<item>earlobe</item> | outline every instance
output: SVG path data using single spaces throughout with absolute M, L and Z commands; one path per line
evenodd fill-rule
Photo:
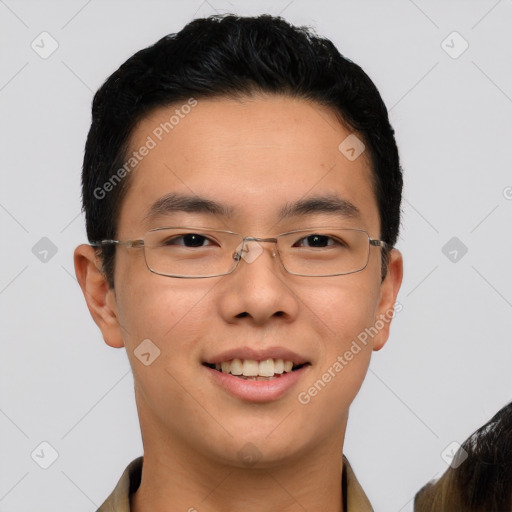
M 395 308 L 398 293 L 402 282 L 403 274 L 403 259 L 401 253 L 396 249 L 392 249 L 390 253 L 387 274 L 381 285 L 380 298 L 375 322 L 375 326 L 378 331 L 374 338 L 373 350 L 377 351 L 381 349 L 388 339 L 392 320 L 399 311 L 398 307 Z
M 101 262 L 94 249 L 91 245 L 82 244 L 75 249 L 74 254 L 74 263 L 76 276 L 85 298 L 88 308 L 93 319 L 100 329 L 106 343 L 111 347 L 120 348 L 124 346 L 124 342 L 122 335 L 117 313 L 115 294 L 113 289 L 109 288 L 106 277 L 101 270 Z

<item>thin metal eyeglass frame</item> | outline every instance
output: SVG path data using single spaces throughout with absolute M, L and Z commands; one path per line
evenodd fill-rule
M 362 232 L 368 237 L 369 247 L 374 246 L 389 250 L 393 247 L 386 242 L 381 240 L 371 238 L 366 230 L 355 228 L 323 227 L 318 227 L 304 228 L 279 234 L 275 237 L 265 238 L 246 236 L 227 230 L 222 230 L 193 226 L 168 226 L 164 227 L 154 228 L 146 232 L 143 238 L 139 239 L 123 241 L 110 239 L 89 243 L 93 247 L 101 247 L 107 245 L 120 245 L 132 248 L 142 248 L 144 251 L 144 260 L 149 271 L 157 275 L 168 277 L 190 279 L 200 279 L 214 277 L 219 277 L 231 274 L 236 270 L 242 258 L 241 255 L 246 241 L 265 242 L 276 243 L 276 247 L 272 254 L 274 258 L 277 253 L 281 265 L 288 274 L 306 277 L 330 277 L 353 274 L 362 271 L 368 266 L 370 252 L 368 249 L 368 256 L 365 265 L 361 268 L 353 271 L 333 274 L 317 275 L 300 274 L 291 272 L 287 269 L 282 260 L 277 245 L 279 237 L 292 234 L 317 230 L 320 232 L 325 229 L 332 229 Z M 233 253 L 234 266 L 230 271 L 223 273 L 204 276 L 191 276 L 168 274 L 155 271 L 149 265 L 146 258 L 144 237 L 148 233 L 168 229 L 185 229 L 217 232 L 230 234 L 241 238 L 242 250 Z

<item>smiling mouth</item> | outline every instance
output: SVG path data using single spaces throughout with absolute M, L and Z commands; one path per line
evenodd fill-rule
M 229 361 L 224 361 L 221 363 L 203 363 L 203 365 L 223 373 L 245 380 L 259 381 L 262 380 L 271 380 L 279 378 L 284 374 L 291 373 L 311 364 L 309 363 L 295 364 L 291 361 L 280 359 L 268 359 L 260 361 L 245 359 L 234 359 Z

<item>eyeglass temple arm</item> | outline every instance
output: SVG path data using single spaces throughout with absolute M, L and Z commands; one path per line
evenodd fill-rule
M 127 241 L 111 240 L 103 240 L 99 242 L 92 242 L 88 245 L 90 245 L 94 247 L 101 247 L 107 245 L 123 245 L 128 247 L 132 247 L 136 248 L 144 246 L 144 241 L 142 240 L 131 240 Z
M 381 248 L 385 249 L 392 249 L 392 246 L 384 241 L 373 239 L 370 238 L 369 241 L 370 245 L 383 247 Z

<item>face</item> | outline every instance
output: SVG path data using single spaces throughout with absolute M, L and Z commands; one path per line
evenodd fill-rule
M 145 446 L 157 439 L 226 464 L 243 465 L 245 456 L 257 455 L 260 465 L 270 465 L 327 447 L 342 446 L 349 405 L 357 394 L 367 370 L 372 350 L 379 350 L 388 338 L 389 325 L 402 274 L 400 254 L 394 249 L 386 279 L 381 283 L 381 247 L 371 247 L 368 265 L 362 272 L 332 277 L 306 277 L 287 274 L 273 252 L 275 244 L 262 242 L 256 259 L 244 258 L 230 275 L 200 279 L 169 278 L 149 272 L 141 248 L 116 247 L 114 290 L 109 290 L 96 273 L 97 289 L 92 284 L 87 294 L 103 293 L 101 311 L 88 304 L 109 345 L 125 346 L 134 374 L 137 402 Z M 158 109 L 137 125 L 130 142 L 133 151 L 148 143 L 148 135 L 156 143 L 131 173 L 128 191 L 122 203 L 118 225 L 118 240 L 140 239 L 148 229 L 170 226 L 195 226 L 234 231 L 245 236 L 270 237 L 293 230 L 318 226 L 332 226 L 363 229 L 375 240 L 380 237 L 380 222 L 367 154 L 349 160 L 337 147 L 350 134 L 329 109 L 306 101 L 280 96 L 255 96 L 250 98 L 201 100 L 167 132 L 159 130 L 179 106 Z M 173 208 L 148 217 L 148 212 L 159 199 L 170 194 L 204 198 L 223 205 L 225 212 L 185 211 Z M 256 362 L 273 358 L 274 371 L 293 362 L 295 368 L 271 379 L 249 380 L 215 370 L 216 362 L 236 373 L 228 363 L 237 358 L 250 370 Z M 283 216 L 282 208 L 315 198 L 319 200 L 307 211 Z M 326 197 L 356 207 L 352 210 L 321 207 Z M 85 258 L 80 259 L 79 247 L 76 257 L 78 279 L 85 284 Z

